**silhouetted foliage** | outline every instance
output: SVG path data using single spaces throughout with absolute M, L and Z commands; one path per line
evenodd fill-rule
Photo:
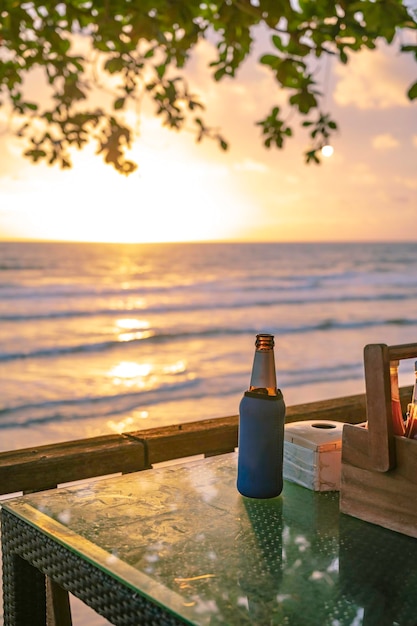
M 136 132 L 125 113 L 130 103 L 139 104 L 145 95 L 154 103 L 156 113 L 167 127 L 180 131 L 188 122 L 195 129 L 197 142 L 207 137 L 217 141 L 222 150 L 229 146 L 218 130 L 206 125 L 202 116 L 204 105 L 189 89 L 184 72 L 186 63 L 199 41 L 206 38 L 213 41 L 217 51 L 216 57 L 210 64 L 214 81 L 220 81 L 225 77 L 235 78 L 237 71 L 251 51 L 256 27 L 263 26 L 269 33 L 268 49 L 258 60 L 271 71 L 279 87 L 288 93 L 289 115 L 276 105 L 262 120 L 254 121 L 259 125 L 264 146 L 282 148 L 293 132 L 290 122 L 292 110 L 300 114 L 301 126 L 307 129 L 312 142 L 305 154 L 306 162 L 319 162 L 319 151 L 338 127 L 329 113 L 321 110 L 322 89 L 308 62 L 309 58 L 331 55 L 346 65 L 350 54 L 365 48 L 373 50 L 380 39 L 392 45 L 399 30 L 417 28 L 416 14 L 399 0 L 100 0 L 24 2 L 1 0 L 0 13 L 0 103 L 11 108 L 14 120 L 20 120 L 16 134 L 26 140 L 27 148 L 24 154 L 34 162 L 45 161 L 66 168 L 71 166 L 69 146 L 81 147 L 93 139 L 100 154 L 121 173 L 128 174 L 136 169 L 136 164 L 126 158 L 126 149 L 130 147 Z M 41 70 L 50 87 L 49 105 L 42 98 L 30 99 L 25 95 L 24 80 L 35 69 Z M 417 46 L 399 41 L 399 51 L 417 56 Z M 91 95 L 104 86 L 106 95 L 100 97 L 101 106 L 93 106 Z M 417 98 L 417 81 L 407 90 L 409 99 Z

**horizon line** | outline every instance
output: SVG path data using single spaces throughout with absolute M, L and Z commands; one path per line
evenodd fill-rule
M 163 245 L 206 244 L 366 244 L 410 244 L 417 243 L 417 239 L 322 239 L 308 240 L 250 239 L 203 239 L 189 240 L 167 241 L 102 241 L 80 240 L 36 238 L 2 238 L 0 235 L 0 243 L 44 243 L 67 244 L 112 245 L 125 245 L 129 246 L 142 245 Z

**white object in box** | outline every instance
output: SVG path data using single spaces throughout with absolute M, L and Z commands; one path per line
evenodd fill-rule
M 303 486 L 315 491 L 334 491 L 340 489 L 341 460 L 342 437 L 343 423 L 334 421 L 308 420 L 286 424 L 284 432 L 284 454 L 283 475 L 285 479 Z

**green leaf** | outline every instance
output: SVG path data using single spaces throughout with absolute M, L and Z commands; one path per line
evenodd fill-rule
M 317 100 L 314 95 L 310 92 L 306 90 L 302 90 L 291 96 L 289 100 L 292 105 L 297 107 L 301 114 L 305 114 L 309 113 L 311 109 L 315 108 L 317 105 Z
M 59 47 L 60 52 L 63 54 L 64 54 L 70 49 L 70 45 L 71 45 L 69 40 L 65 38 L 60 38 Z
M 317 156 L 317 150 L 313 149 L 314 150 L 310 150 L 305 153 L 306 161 L 306 163 L 315 162 L 313 163 L 320 164 L 320 161 L 318 157 Z
M 267 55 L 264 55 L 259 59 L 260 63 L 265 64 L 263 65 L 268 65 L 273 68 L 277 67 L 277 65 L 281 62 L 280 58 L 274 55 L 270 54 L 265 54 Z
M 275 35 L 275 33 L 272 37 L 272 42 L 275 47 L 280 50 L 283 50 L 284 48 L 283 42 L 282 41 L 281 36 Z
M 159 78 L 163 78 L 164 75 L 166 70 L 166 66 L 165 64 L 161 64 L 155 67 L 155 68 Z
M 347 64 L 348 62 L 348 57 L 346 53 L 342 48 L 339 53 L 339 56 L 340 60 L 343 64 Z
M 283 87 L 292 88 L 296 89 L 304 82 L 305 78 L 303 72 L 306 67 L 304 63 L 293 58 L 287 58 L 280 61 L 276 68 L 276 77 Z
M 404 52 L 413 52 L 416 59 L 417 61 L 417 45 L 403 45 L 405 46 L 401 46 L 401 51 Z
M 113 74 L 122 70 L 124 66 L 123 59 L 120 57 L 112 57 L 105 62 L 104 67 L 110 74 Z
M 24 152 L 24 155 L 29 157 L 35 162 L 36 162 L 41 158 L 45 157 L 47 153 L 43 150 L 37 149 L 31 149 Z
M 114 109 L 116 110 L 121 109 L 124 107 L 126 98 L 122 97 L 120 97 L 114 101 Z
M 287 54 L 291 55 L 304 57 L 310 53 L 313 48 L 309 45 L 302 43 L 295 38 L 291 38 L 287 46 L 286 50 Z
M 214 79 L 217 81 L 221 80 L 226 73 L 226 70 L 223 68 L 221 68 L 217 70 L 214 75 Z
M 411 100 L 413 100 L 417 98 L 417 82 L 410 87 L 410 88 L 407 93 L 408 98 Z

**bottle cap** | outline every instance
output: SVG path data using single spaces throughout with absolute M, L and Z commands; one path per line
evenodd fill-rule
M 274 335 L 265 333 L 261 333 L 256 335 L 256 340 L 255 345 L 257 350 L 269 350 L 273 348 L 274 348 Z

